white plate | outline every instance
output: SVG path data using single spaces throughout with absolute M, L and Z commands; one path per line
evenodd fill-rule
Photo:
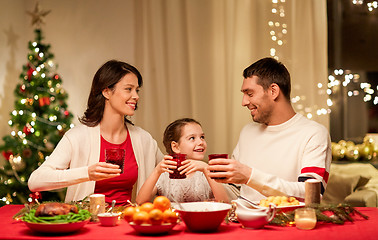
M 304 207 L 305 205 L 305 203 L 301 202 L 300 201 L 298 205 L 282 206 L 277 206 L 276 209 L 280 209 L 281 212 L 285 212 L 292 211 L 298 208 Z M 259 204 L 259 201 L 256 202 L 255 200 L 254 203 Z M 267 207 L 261 207 L 264 208 L 269 208 Z

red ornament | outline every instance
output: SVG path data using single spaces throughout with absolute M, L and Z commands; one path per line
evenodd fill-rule
M 48 97 L 40 97 L 38 101 L 39 101 L 39 105 L 42 107 L 46 105 L 50 105 L 50 98 Z
M 3 155 L 5 159 L 9 161 L 10 156 L 13 155 L 13 152 L 9 150 L 5 151 L 2 151 L 2 155 Z
M 57 80 L 59 79 L 59 75 L 55 74 L 57 75 L 54 75 L 54 79 Z
M 34 71 L 34 70 L 28 63 L 29 70 L 28 68 L 27 74 L 29 82 L 31 79 L 31 77 Z
M 26 88 L 24 84 L 23 83 L 20 87 L 20 91 L 23 92 L 27 91 L 26 90 Z
M 69 111 L 65 110 L 64 113 L 65 116 L 68 116 L 69 115 Z
M 23 131 L 26 135 L 29 135 L 31 132 L 32 126 L 30 124 L 26 124 L 28 125 L 24 126 Z
M 40 192 L 31 192 L 33 193 L 29 194 L 29 197 L 32 198 L 32 202 L 34 202 L 38 203 L 39 202 L 37 201 L 42 199 L 42 196 Z

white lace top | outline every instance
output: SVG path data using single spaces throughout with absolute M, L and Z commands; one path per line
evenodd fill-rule
M 156 184 L 157 190 L 157 195 L 165 196 L 171 200 L 169 201 L 174 201 L 171 196 L 173 195 L 175 199 L 179 202 L 194 202 L 199 201 L 214 200 L 213 193 L 207 180 L 205 176 L 202 172 L 197 171 L 190 176 L 184 179 L 169 179 L 169 173 L 163 173 Z

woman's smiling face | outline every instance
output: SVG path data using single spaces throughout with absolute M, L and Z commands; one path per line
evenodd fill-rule
M 133 116 L 135 112 L 136 105 L 139 99 L 138 91 L 139 91 L 138 79 L 136 75 L 132 73 L 128 73 L 116 84 L 112 90 L 108 89 L 103 91 L 107 91 L 108 106 L 115 112 L 122 115 Z

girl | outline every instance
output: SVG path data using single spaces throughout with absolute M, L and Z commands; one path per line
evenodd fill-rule
M 167 197 L 172 201 L 185 202 L 209 200 L 215 198 L 215 200 L 228 202 L 229 200 L 226 192 L 222 185 L 209 178 L 208 173 L 206 169 L 208 165 L 203 161 L 206 151 L 207 145 L 203 131 L 200 123 L 193 119 L 187 118 L 183 118 L 175 121 L 169 124 L 164 133 L 163 143 L 168 154 L 178 153 L 187 155 L 187 160 L 182 162 L 182 166 L 178 168 L 181 174 L 184 174 L 188 177 L 184 179 L 169 179 L 169 173 L 173 173 L 172 169 L 176 169 L 176 162 L 171 160 L 173 158 L 168 155 L 164 156 L 164 160 L 158 165 L 147 179 L 140 190 L 135 202 L 139 204 L 149 201 L 156 195 L 162 195 Z
M 139 98 L 138 92 L 143 83 L 141 74 L 135 67 L 123 62 L 112 60 L 105 63 L 96 73 L 93 79 L 87 107 L 83 117 L 79 119 L 82 124 L 71 129 L 65 134 L 53 152 L 45 162 L 31 174 L 28 184 L 31 191 L 44 191 L 68 187 L 65 202 L 81 200 L 92 193 L 106 194 L 106 203 L 116 199 L 117 205 L 125 205 L 129 199 L 134 201 L 137 192 L 158 163 L 163 159 L 163 155 L 157 146 L 156 142 L 149 133 L 138 127 L 134 126 L 127 116 L 133 116 L 135 112 Z M 105 148 L 120 148 L 126 150 L 123 171 L 122 175 L 119 166 L 105 162 Z

